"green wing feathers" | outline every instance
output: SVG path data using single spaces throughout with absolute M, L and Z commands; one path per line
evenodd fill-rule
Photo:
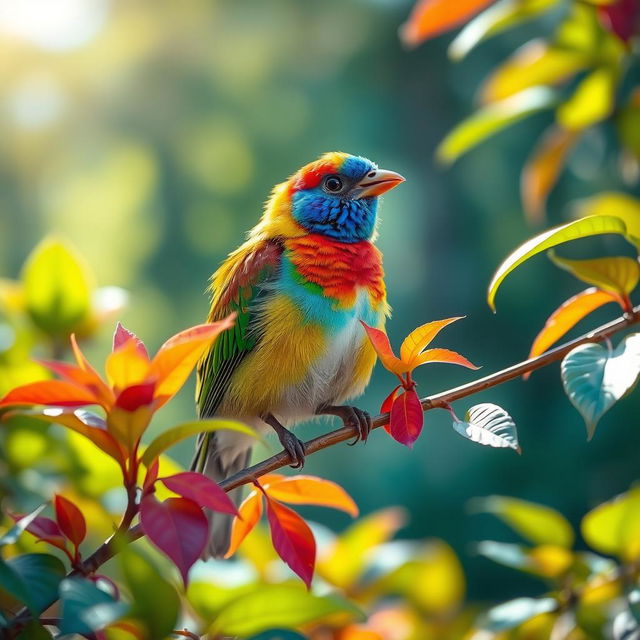
M 200 417 L 209 417 L 215 415 L 227 389 L 233 374 L 246 355 L 254 349 L 260 337 L 256 307 L 256 301 L 269 294 L 264 287 L 277 276 L 283 246 L 276 240 L 246 243 L 227 259 L 213 276 L 211 286 L 212 299 L 209 321 L 214 321 L 224 317 L 235 311 L 237 315 L 234 327 L 222 333 L 198 365 L 198 378 L 196 396 Z

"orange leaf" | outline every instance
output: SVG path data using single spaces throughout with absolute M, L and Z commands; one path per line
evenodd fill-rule
M 476 366 L 463 356 L 449 349 L 437 348 L 432 349 L 428 349 L 418 356 L 415 366 L 419 366 L 426 363 L 448 363 L 460 365 L 476 371 L 479 367 Z
M 149 376 L 155 379 L 157 383 L 156 397 L 160 399 L 161 405 L 170 399 L 182 386 L 199 360 L 222 331 L 229 329 L 234 325 L 235 313 L 220 321 L 196 326 L 179 333 L 165 342 L 151 362 Z
M 408 371 L 407 365 L 398 358 L 394 354 L 387 335 L 382 331 L 369 326 L 364 321 L 360 320 L 375 351 L 384 367 L 393 373 L 399 375 Z
M 493 2 L 495 0 L 418 0 L 408 20 L 401 28 L 400 36 L 406 46 L 415 47 L 428 39 L 459 26 Z
M 577 130 L 568 130 L 553 124 L 547 131 L 528 160 L 523 170 L 521 178 L 521 195 L 526 215 L 530 221 L 538 223 L 544 219 L 544 209 L 547 197 L 557 180 L 564 163 L 566 156 L 577 140 L 581 132 Z
M 100 404 L 94 393 L 85 388 L 70 382 L 58 380 L 46 380 L 31 383 L 18 387 L 8 392 L 0 402 L 0 407 L 19 405 L 45 405 L 68 406 L 81 406 L 95 404 Z
M 574 296 L 566 301 L 550 315 L 543 328 L 536 337 L 531 348 L 529 358 L 535 357 L 543 353 L 581 320 L 594 310 L 610 302 L 618 302 L 617 297 L 613 294 L 592 287 Z
M 416 365 L 415 363 L 418 356 L 443 328 L 463 317 L 454 317 L 446 319 L 427 323 L 415 329 L 406 337 L 401 346 L 400 356 L 402 361 L 412 370 Z
M 315 566 L 316 552 L 316 546 L 315 539 L 311 530 L 303 519 L 294 511 L 277 501 L 266 496 L 267 502 L 267 515 L 271 531 L 271 537 L 274 548 L 280 557 L 305 583 L 310 588 Z
M 95 369 L 89 362 L 81 350 L 76 339 L 75 334 L 71 334 L 70 339 L 73 353 L 79 368 L 85 372 L 88 376 L 86 384 L 94 389 L 96 393 L 102 400 L 101 404 L 107 409 L 113 401 L 113 393 Z
M 253 490 L 242 503 L 238 509 L 239 516 L 234 518 L 232 525 L 231 537 L 229 548 L 225 554 L 225 558 L 229 558 L 235 553 L 242 542 L 260 520 L 263 511 L 262 498 L 262 494 L 255 490 Z
M 306 504 L 330 507 L 344 511 L 354 517 L 358 516 L 358 507 L 344 489 L 335 483 L 318 477 L 301 475 L 273 480 L 268 484 L 263 480 L 263 487 L 270 497 L 292 504 Z

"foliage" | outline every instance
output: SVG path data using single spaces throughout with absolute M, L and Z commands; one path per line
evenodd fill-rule
M 522 170 L 521 181 L 521 198 L 528 219 L 540 223 L 544 218 L 546 200 L 571 152 L 590 129 L 610 121 L 616 126 L 622 161 L 628 166 L 626 173 L 637 174 L 638 156 L 637 132 L 640 116 L 637 81 L 633 71 L 633 38 L 637 33 L 640 9 L 634 0 L 596 0 L 563 2 L 559 0 L 469 0 L 452 4 L 436 0 L 420 0 L 402 31 L 405 43 L 415 46 L 439 33 L 468 22 L 448 48 L 452 60 L 461 60 L 486 39 L 535 19 L 544 17 L 556 23 L 552 34 L 526 42 L 493 71 L 480 88 L 478 110 L 452 130 L 440 144 L 437 154 L 441 161 L 449 164 L 490 136 L 541 110 L 555 110 L 555 121 L 546 128 Z

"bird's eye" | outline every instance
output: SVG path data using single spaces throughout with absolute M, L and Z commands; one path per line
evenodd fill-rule
M 341 191 L 343 187 L 343 183 L 340 177 L 332 175 L 325 178 L 324 183 L 324 189 L 328 192 L 333 193 L 337 193 Z

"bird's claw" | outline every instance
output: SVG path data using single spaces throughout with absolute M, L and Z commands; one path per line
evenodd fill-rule
M 372 419 L 369 413 L 354 406 L 321 406 L 317 412 L 320 415 L 325 414 L 338 416 L 343 422 L 344 426 L 357 429 L 357 436 L 352 442 L 348 443 L 351 447 L 360 441 L 366 442 L 373 427 Z
M 288 430 L 284 430 L 282 434 L 279 434 L 279 439 L 284 449 L 289 455 L 293 461 L 293 462 L 290 466 L 295 469 L 302 469 L 304 466 L 306 453 L 304 443 L 292 433 Z

